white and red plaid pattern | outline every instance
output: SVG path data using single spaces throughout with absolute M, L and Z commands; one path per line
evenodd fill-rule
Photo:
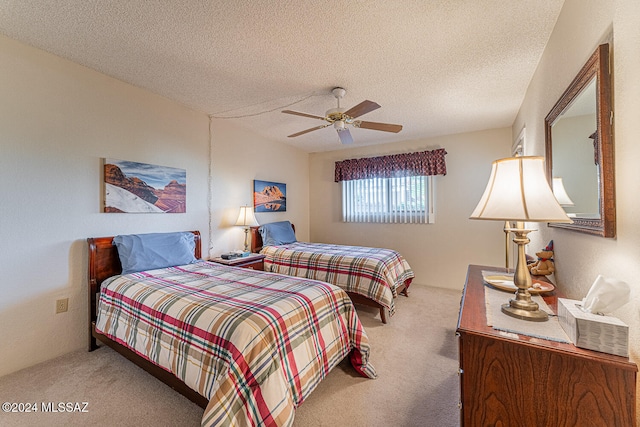
M 341 289 L 325 283 L 203 262 L 193 264 L 125 275 L 107 279 L 102 286 L 98 307 L 97 330 L 174 374 L 190 387 L 210 400 L 201 423 L 206 426 L 254 426 L 258 425 L 291 426 L 296 409 L 332 369 L 348 354 L 355 369 L 363 376 L 375 378 L 375 370 L 368 362 L 370 351 L 366 334 L 348 297 Z
M 347 291 L 362 295 L 377 302 L 389 310 L 392 316 L 395 311 L 394 297 L 397 297 L 397 288 L 404 283 L 408 287 L 415 275 L 407 262 L 398 252 L 388 249 L 303 242 L 296 242 L 289 244 L 263 247 L 260 253 L 265 254 L 264 264 L 266 271 L 324 281 L 338 286 Z

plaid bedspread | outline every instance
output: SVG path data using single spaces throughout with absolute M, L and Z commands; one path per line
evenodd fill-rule
M 296 242 L 291 244 L 263 247 L 261 253 L 266 255 L 264 262 L 266 271 L 324 281 L 338 286 L 347 291 L 359 294 L 374 300 L 389 310 L 391 316 L 395 311 L 394 297 L 397 297 L 397 287 L 404 283 L 408 286 L 415 275 L 406 260 L 396 251 L 387 249 L 353 246 L 300 242 Z
M 292 426 L 295 411 L 333 367 L 349 354 L 354 368 L 363 376 L 376 378 L 375 369 L 368 363 L 369 349 L 367 336 L 347 295 L 340 289 L 325 283 L 204 262 L 113 277 L 103 282 L 98 307 L 97 330 L 174 374 L 194 390 L 210 400 L 202 420 L 203 426 Z

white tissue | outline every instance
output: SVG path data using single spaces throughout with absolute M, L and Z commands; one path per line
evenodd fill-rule
M 598 275 L 582 302 L 582 309 L 587 312 L 597 314 L 611 313 L 625 304 L 630 300 L 630 287 L 626 282 L 611 278 L 606 278 L 601 275 Z

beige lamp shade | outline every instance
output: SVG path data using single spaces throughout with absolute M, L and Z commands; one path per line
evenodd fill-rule
M 564 186 L 562 177 L 553 177 L 552 183 L 553 187 L 553 192 L 558 202 L 562 206 L 574 206 L 575 204 L 569 196 Z
M 539 308 L 538 304 L 533 300 L 528 290 L 532 283 L 530 274 L 526 265 L 525 245 L 529 243 L 528 233 L 532 231 L 524 228 L 524 222 L 572 222 L 556 199 L 546 178 L 543 158 L 525 156 L 500 159 L 493 162 L 491 174 L 483 196 L 471 216 L 472 219 L 516 221 L 516 228 L 506 230 L 515 234 L 513 241 L 518 245 L 518 255 L 513 279 L 517 290 L 513 298 L 501 306 L 501 311 L 509 316 L 528 321 L 548 321 L 548 314 Z
M 248 206 L 240 206 L 240 212 L 237 220 L 235 224 L 237 226 L 243 226 L 248 227 L 253 226 L 257 226 L 259 225 L 254 215 L 252 207 Z
M 570 223 L 571 219 L 567 215 L 554 196 L 546 178 L 543 157 L 522 156 L 502 159 L 493 162 L 490 178 L 482 198 L 471 215 L 470 219 L 477 219 L 530 222 L 563 222 Z

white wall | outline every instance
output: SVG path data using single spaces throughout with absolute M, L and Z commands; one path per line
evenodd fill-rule
M 0 36 L 0 180 L 2 187 L 0 206 L 0 272 L 0 375 L 85 347 L 87 342 L 87 237 L 131 233 L 199 229 L 208 235 L 208 213 L 206 197 L 208 165 L 208 122 L 205 115 L 60 58 Z M 102 159 L 107 157 L 187 169 L 187 214 L 101 214 Z M 69 298 L 69 312 L 55 315 L 55 300 L 59 298 Z
M 297 239 L 304 240 L 309 238 L 309 192 L 308 153 L 287 145 L 267 140 L 238 126 L 230 121 L 217 119 L 212 122 L 213 135 L 212 140 L 212 234 L 210 256 L 217 256 L 230 250 L 241 249 L 245 240 L 242 228 L 233 225 L 237 219 L 240 205 L 253 205 L 253 179 L 277 182 L 286 184 L 287 212 L 255 213 L 257 221 L 261 224 L 277 221 L 288 220 L 295 224 Z
M 638 164 L 640 157 L 640 145 L 638 141 L 638 119 L 640 113 L 640 57 L 638 50 L 640 43 L 640 3 L 636 0 L 566 0 L 560 16 L 512 129 L 520 129 L 525 123 L 528 133 L 527 140 L 535 143 L 528 147 L 535 154 L 544 154 L 544 118 L 600 42 L 609 39 L 613 30 L 612 55 L 614 114 L 615 179 L 617 218 L 617 237 L 609 239 L 542 226 L 540 232 L 531 234 L 530 252 L 542 248 L 549 240 L 554 239 L 556 278 L 560 287 L 570 298 L 582 299 L 598 274 L 627 281 L 632 287 L 633 301 L 614 313 L 630 326 L 631 358 L 637 363 L 640 358 L 640 231 L 640 180 Z
M 68 61 L 0 36 L 0 182 L 2 186 L 0 211 L 0 376 L 87 346 L 88 335 L 87 280 L 87 237 L 132 233 L 185 230 L 200 230 L 203 236 L 203 257 L 242 247 L 244 236 L 242 230 L 234 225 L 240 204 L 252 204 L 252 182 L 254 178 L 286 183 L 289 198 L 287 213 L 257 215 L 259 222 L 288 218 L 295 222 L 302 237 L 308 238 L 308 154 L 291 147 L 261 139 L 227 122 L 219 121 L 210 124 L 207 115 Z M 187 169 L 187 214 L 102 214 L 102 158 L 130 160 Z M 59 298 L 69 298 L 69 312 L 55 315 L 55 301 Z
M 416 273 L 414 284 L 460 289 L 464 284 L 468 264 L 493 265 L 504 266 L 504 234 L 502 230 L 504 222 L 468 220 L 483 192 L 491 172 L 491 162 L 496 159 L 509 156 L 512 142 L 510 128 L 503 128 L 379 146 L 369 146 L 329 152 L 315 153 L 310 156 L 310 197 L 311 241 L 343 244 L 385 247 L 397 250 L 405 257 Z M 334 182 L 334 166 L 336 161 L 352 158 L 368 157 L 406 152 L 431 150 L 443 147 L 446 151 L 447 175 L 435 177 L 436 193 L 436 224 L 373 224 L 341 222 L 341 195 L 340 184 Z

